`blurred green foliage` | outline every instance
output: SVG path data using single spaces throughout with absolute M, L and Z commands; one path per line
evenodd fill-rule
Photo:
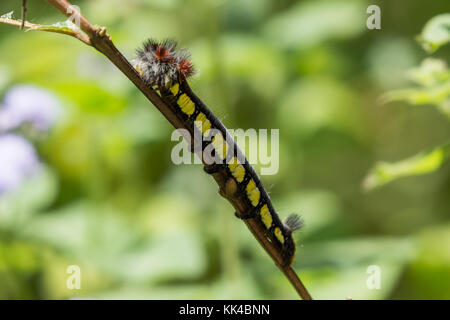
M 430 52 L 433 52 L 446 43 L 450 42 L 450 13 L 445 13 L 432 18 L 425 26 L 421 34 L 418 38 L 419 41 L 422 42 L 424 49 Z
M 432 58 L 427 58 L 421 63 L 420 67 L 410 70 L 408 74 L 410 80 L 416 84 L 414 88 L 392 90 L 384 95 L 382 99 L 385 103 L 396 101 L 406 101 L 413 105 L 429 105 L 434 106 L 450 119 L 450 72 L 447 66 L 446 61 Z M 429 173 L 437 170 L 448 161 L 450 153 L 450 140 L 444 146 L 438 147 L 430 152 L 424 152 L 407 159 L 392 163 L 382 162 L 378 162 L 374 168 L 369 173 L 364 182 L 364 187 L 369 190 L 383 185 L 401 177 Z M 450 42 L 450 14 L 443 14 L 432 19 L 427 23 L 418 39 L 423 43 L 426 50 L 433 52 L 446 43 Z
M 448 0 L 377 1 L 382 11 L 382 30 L 365 29 L 367 1 L 343 0 L 297 1 L 244 0 L 100 0 L 74 2 L 91 22 L 106 26 L 117 47 L 131 60 L 135 49 L 147 38 L 173 37 L 190 50 L 199 74 L 190 82 L 196 91 L 229 128 L 280 128 L 280 170 L 277 175 L 261 177 L 282 217 L 294 210 L 303 216 L 307 226 L 297 235 L 298 249 L 294 266 L 313 295 L 317 299 L 450 298 L 450 170 L 447 155 L 437 158 L 436 146 L 445 146 L 450 136 L 448 117 L 448 68 L 450 46 L 443 46 L 448 19 L 442 14 Z M 0 196 L 0 298 L 16 299 L 90 297 L 97 298 L 204 299 L 296 299 L 296 294 L 242 223 L 234 217 L 232 207 L 217 194 L 215 182 L 197 165 L 174 166 L 170 159 L 172 128 L 136 88 L 102 56 L 71 37 L 41 32 L 20 33 L 15 27 L 0 25 L 0 97 L 14 84 L 31 83 L 54 91 L 64 106 L 63 117 L 46 138 L 33 139 L 44 167 L 16 192 Z M 380 160 L 396 162 L 422 150 L 425 158 L 412 158 L 396 164 L 376 167 L 385 186 L 366 194 L 360 185 L 374 162 Z M 64 19 L 45 1 L 29 1 L 28 20 L 49 26 Z M 381 290 L 371 290 L 366 286 L 368 266 L 379 265 L 382 271 Z M 81 290 L 71 290 L 66 287 L 68 265 L 81 266 Z M 417 67 L 427 55 L 413 39 L 423 31 L 420 38 L 432 52 L 434 60 Z M 2 0 L 0 14 L 20 11 L 19 1 Z M 431 174 L 400 179 L 399 167 Z M 405 90 L 412 79 L 416 86 Z M 390 103 L 380 103 L 380 95 Z M 412 109 L 408 103 L 421 105 Z

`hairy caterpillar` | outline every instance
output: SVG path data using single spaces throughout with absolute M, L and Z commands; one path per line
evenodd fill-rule
M 284 266 L 288 266 L 292 264 L 295 252 L 295 243 L 291 233 L 303 226 L 303 222 L 297 215 L 291 214 L 283 223 L 279 218 L 266 191 L 262 185 L 259 177 L 228 132 L 224 125 L 192 91 L 188 84 L 186 79 L 193 75 L 195 71 L 188 50 L 176 50 L 177 44 L 172 39 L 161 42 L 149 40 L 144 43 L 143 48 L 137 51 L 137 57 L 134 61 L 134 66 L 140 75 L 149 85 L 158 89 L 162 98 L 192 131 L 199 130 L 205 141 L 201 145 L 201 152 L 205 153 L 207 148 L 212 149 L 216 159 L 223 161 L 212 165 L 205 165 L 205 171 L 211 174 L 221 171 L 227 174 L 229 182 L 236 187 L 237 193 L 248 201 L 249 212 L 236 216 L 242 219 L 256 219 L 266 231 L 266 236 L 280 251 Z

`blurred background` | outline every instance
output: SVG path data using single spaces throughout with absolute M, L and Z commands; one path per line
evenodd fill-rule
M 450 76 L 446 65 L 450 56 L 448 41 L 449 8 L 447 0 L 364 1 L 340 0 L 297 1 L 287 0 L 99 0 L 95 1 L 72 1 L 93 24 L 106 26 L 117 47 L 131 60 L 144 39 L 172 37 L 189 50 L 199 72 L 190 82 L 195 91 L 229 128 L 280 129 L 280 172 L 261 178 L 282 218 L 295 211 L 305 219 L 305 227 L 295 236 L 298 247 L 294 267 L 315 299 L 450 299 L 450 168 L 448 163 L 450 130 Z M 240 220 L 234 217 L 232 206 L 217 194 L 217 186 L 199 165 L 174 165 L 171 161 L 171 126 L 131 83 L 100 54 L 69 36 L 34 31 L 20 32 L 17 27 L 0 24 L 0 299 L 66 299 L 70 298 L 127 299 L 297 299 L 296 293 Z M 66 20 L 45 1 L 29 1 L 27 18 L 31 23 L 50 24 Z M 381 6 L 381 31 L 366 28 L 367 8 L 371 3 Z M 82 288 L 70 290 L 67 286 L 71 265 L 80 266 Z M 13 11 L 19 20 L 21 1 L 1 0 L 0 15 Z M 380 289 L 371 289 L 367 285 L 372 265 L 381 267 Z

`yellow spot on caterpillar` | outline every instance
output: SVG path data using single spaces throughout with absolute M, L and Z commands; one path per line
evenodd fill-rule
M 179 85 L 180 84 L 176 83 L 170 87 L 170 90 L 175 97 L 178 94 L 179 90 Z
M 261 208 L 260 213 L 261 219 L 264 224 L 268 230 L 271 227 L 272 223 L 272 217 L 266 204 Z
M 240 163 L 236 157 L 233 157 L 229 163 L 228 166 L 233 176 L 238 182 L 242 182 L 244 178 L 245 174 L 245 168 Z
M 258 205 L 260 197 L 260 192 L 255 183 L 254 180 L 250 180 L 246 187 L 246 190 L 248 198 L 253 206 L 255 207 Z
M 194 113 L 195 109 L 195 105 L 188 96 L 184 93 L 179 98 L 177 102 L 180 107 L 182 112 L 188 115 L 192 115 Z
M 284 237 L 281 231 L 277 226 L 274 230 L 274 233 L 276 237 L 280 242 L 282 245 L 284 242 Z
M 228 145 L 224 140 L 221 134 L 219 133 L 212 138 L 212 143 L 214 147 L 216 154 L 222 159 L 226 159 L 226 157 L 228 149 Z
M 134 67 L 136 71 L 137 71 L 141 78 L 143 76 L 143 72 L 139 65 L 135 65 Z
M 209 134 L 209 130 L 211 127 L 211 122 L 207 119 L 205 114 L 203 113 L 199 113 L 196 118 L 196 122 L 195 124 L 198 130 L 200 130 L 200 124 L 201 122 L 201 130 L 204 137 L 205 135 L 205 137 Z M 199 121 L 200 123 L 198 123 Z
M 238 166 L 240 164 L 236 157 L 233 157 L 229 162 L 228 166 L 231 171 L 235 170 Z

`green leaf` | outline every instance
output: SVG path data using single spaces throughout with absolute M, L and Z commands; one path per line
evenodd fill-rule
M 363 183 L 363 188 L 369 191 L 382 186 L 392 181 L 402 177 L 425 174 L 433 172 L 439 169 L 448 159 L 450 155 L 450 143 L 448 143 L 429 152 L 421 153 L 412 157 L 394 163 L 384 162 L 378 162 L 366 177 Z
M 75 25 L 72 21 L 68 20 L 67 20 L 63 22 L 58 22 L 54 24 L 50 25 L 41 25 L 29 28 L 25 31 L 31 31 L 38 30 L 42 31 L 61 32 L 67 32 L 78 31 L 80 30 L 77 25 Z
M 413 69 L 408 72 L 408 78 L 417 83 L 420 86 L 416 87 L 394 90 L 388 92 L 381 97 L 381 103 L 386 103 L 396 101 L 405 101 L 413 105 L 419 105 L 430 104 L 435 106 L 446 115 L 450 117 L 450 73 L 445 62 L 442 59 L 425 59 L 419 67 Z
M 450 13 L 447 13 L 436 16 L 429 21 L 425 26 L 421 34 L 416 38 L 422 45 L 425 50 L 431 53 L 434 52 L 442 46 L 449 42 L 450 42 Z
M 381 102 L 384 103 L 396 101 L 405 101 L 413 105 L 420 105 L 429 104 L 437 106 L 439 110 L 440 110 L 447 115 L 450 116 L 450 108 L 449 104 L 450 90 L 450 82 L 445 84 L 431 88 L 422 89 L 420 88 L 412 88 L 396 90 L 387 93 L 381 98 Z
M 440 59 L 432 58 L 425 58 L 419 67 L 413 69 L 408 72 L 408 78 L 423 87 L 432 87 L 436 85 L 447 83 L 450 81 L 450 72 L 445 61 Z

